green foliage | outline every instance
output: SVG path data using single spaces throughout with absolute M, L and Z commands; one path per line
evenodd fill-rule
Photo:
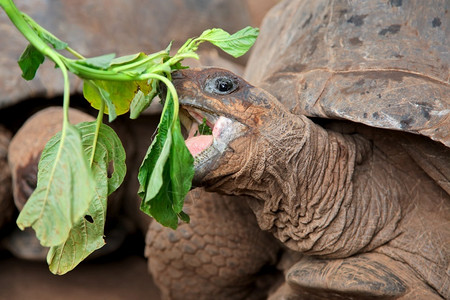
M 200 44 L 206 41 L 217 46 L 234 57 L 242 55 L 252 46 L 258 34 L 258 29 L 248 27 L 232 35 L 220 29 L 205 30 L 199 38 L 189 39 L 174 56 L 170 56 L 171 44 L 164 50 L 148 55 L 141 52 L 116 58 L 113 53 L 92 58 L 85 58 L 38 24 L 28 16 L 17 9 L 12 0 L 0 0 L 0 4 L 12 22 L 30 43 L 21 56 L 18 63 L 26 80 L 31 80 L 46 57 L 50 58 L 61 71 L 64 79 L 64 117 L 62 131 L 53 137 L 46 145 L 39 164 L 37 187 L 18 217 L 17 223 L 20 228 L 33 227 L 42 245 L 50 248 L 47 259 L 51 272 L 61 275 L 72 269 L 87 256 L 104 244 L 103 236 L 106 216 L 107 196 L 119 187 L 125 175 L 125 154 L 120 141 L 112 129 L 101 123 L 104 112 L 108 113 L 110 122 L 120 115 L 130 111 L 130 118 L 137 118 L 142 111 L 147 108 L 158 93 L 160 83 L 167 85 L 167 95 L 157 133 L 142 163 L 138 176 L 140 184 L 139 194 L 143 200 L 140 208 L 166 227 L 177 228 L 179 219 L 189 223 L 189 216 L 182 211 L 185 196 L 190 189 L 194 173 L 193 158 L 186 147 L 180 129 L 178 96 L 171 81 L 171 71 L 187 68 L 181 62 L 187 58 L 199 58 L 195 52 Z M 100 112 L 96 122 L 84 123 L 74 126 L 69 123 L 68 116 L 70 96 L 68 70 L 84 80 L 83 95 Z M 68 58 L 56 51 L 65 49 L 78 59 Z M 107 168 L 113 164 L 114 172 L 109 176 Z
M 18 217 L 17 224 L 22 230 L 26 227 L 32 226 L 42 245 L 48 247 L 60 245 L 66 240 L 72 227 L 84 215 L 95 195 L 95 182 L 89 166 L 88 160 L 83 152 L 79 130 L 70 124 L 66 124 L 66 128 L 51 139 L 46 145 L 42 153 L 39 166 L 37 187 L 29 199 Z
M 213 44 L 234 57 L 238 57 L 244 55 L 250 48 L 254 43 L 259 33 L 258 29 L 249 26 L 231 35 L 226 31 L 217 28 L 204 31 L 198 39 L 202 41 L 207 41 Z
M 22 71 L 22 77 L 27 80 L 32 80 L 35 76 L 36 72 L 40 65 L 44 62 L 45 58 L 43 54 L 36 49 L 33 45 L 29 44 L 20 57 L 18 63 Z
M 52 272 L 56 274 L 63 274 L 71 270 L 90 254 L 101 247 L 105 244 L 103 237 L 106 217 L 107 201 L 107 197 L 119 187 L 123 180 L 126 172 L 125 157 L 125 152 L 119 139 L 114 130 L 102 123 L 97 134 L 97 126 L 96 122 L 85 122 L 75 125 L 81 133 L 82 144 L 84 152 L 87 157 L 92 157 L 91 171 L 95 184 L 95 195 L 83 217 L 80 218 L 73 226 L 70 231 L 67 239 L 59 245 L 51 247 L 47 256 L 47 261 Z M 113 172 L 108 177 L 108 169 L 111 164 Z
M 108 54 L 96 57 L 90 58 L 85 59 L 77 61 L 77 63 L 90 67 L 97 69 L 101 69 L 105 70 L 110 66 L 115 56 L 114 52 L 110 54 Z
M 202 124 L 199 125 L 198 132 L 201 135 L 212 135 L 212 129 L 208 126 L 206 122 L 206 118 L 203 118 L 203 120 Z
M 193 162 L 193 158 L 186 146 L 181 131 L 179 119 L 173 119 L 174 114 L 171 96 L 169 93 L 166 102 L 167 108 L 163 113 L 158 129 L 158 132 L 144 159 L 139 172 L 138 177 L 141 186 L 138 194 L 142 197 L 141 210 L 154 217 L 157 221 L 163 225 L 176 229 L 178 225 L 178 216 L 182 211 L 185 196 L 191 187 L 191 183 L 194 173 Z

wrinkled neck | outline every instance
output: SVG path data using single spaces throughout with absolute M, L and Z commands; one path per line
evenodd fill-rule
M 268 123 L 259 133 L 257 138 L 251 143 L 248 156 L 241 170 L 214 184 L 212 189 L 223 193 L 250 196 L 249 204 L 255 213 L 259 224 L 262 229 L 271 231 L 280 241 L 293 250 L 313 255 L 322 255 L 330 257 L 344 257 L 360 251 L 374 242 L 373 238 L 384 224 L 380 223 L 369 229 L 357 229 L 357 222 L 367 223 L 384 212 L 376 211 L 381 205 L 371 205 L 375 209 L 369 212 L 357 206 L 369 205 L 359 199 L 353 199 L 353 186 L 352 179 L 356 163 L 362 159 L 362 148 L 367 147 L 367 141 L 358 136 L 345 135 L 325 130 L 305 117 L 290 115 L 281 122 Z M 349 239 L 361 237 L 360 241 L 349 243 Z M 385 242 L 380 240 L 378 244 Z

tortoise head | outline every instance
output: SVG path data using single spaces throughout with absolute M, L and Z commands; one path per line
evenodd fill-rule
M 252 147 L 267 126 L 269 121 L 276 119 L 275 116 L 280 116 L 279 112 L 283 109 L 278 101 L 266 91 L 253 86 L 238 76 L 226 70 L 213 68 L 205 69 L 192 69 L 180 71 L 173 73 L 173 81 L 178 93 L 181 107 L 180 112 L 180 120 L 189 133 L 186 145 L 195 159 L 195 170 L 194 183 L 200 185 L 212 180 L 237 173 L 249 157 Z M 212 129 L 212 135 L 195 135 L 199 127 L 204 122 Z

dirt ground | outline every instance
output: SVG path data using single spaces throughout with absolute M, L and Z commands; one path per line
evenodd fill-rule
M 5 251 L 0 252 L 0 300 L 51 300 L 55 299 L 74 300 L 84 299 L 91 300 L 120 300 L 125 299 L 156 300 L 160 299 L 159 291 L 153 283 L 152 279 L 148 272 L 146 259 L 141 254 L 143 250 L 143 243 L 135 240 L 127 243 L 119 252 L 106 257 L 83 262 L 72 271 L 62 276 L 53 275 L 45 262 L 33 262 L 21 260 L 13 257 Z

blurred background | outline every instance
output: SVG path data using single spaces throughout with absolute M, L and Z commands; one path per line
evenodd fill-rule
M 159 105 L 156 100 L 154 105 L 136 121 L 129 120 L 127 113 L 111 124 L 121 137 L 127 152 L 128 174 L 124 185 L 116 198 L 121 198 L 111 211 L 107 224 L 107 241 L 110 246 L 84 262 L 64 276 L 51 275 L 40 248 L 33 240 L 33 234 L 18 232 L 15 223 L 18 211 L 14 204 L 7 164 L 1 162 L 6 161 L 7 145 L 0 149 L 0 173 L 5 173 L 0 178 L 0 270 L 0 299 L 159 299 L 159 293 L 147 271 L 147 264 L 144 255 L 144 235 L 150 219 L 138 211 L 139 201 L 136 195 L 138 186 L 136 178 L 137 170 L 150 142 L 159 120 Z M 16 3 L 19 8 L 28 14 L 42 26 L 85 56 L 90 57 L 114 52 L 119 56 L 140 52 L 151 53 L 162 50 L 172 41 L 174 50 L 191 37 L 199 36 L 206 29 L 218 27 L 233 33 L 249 25 L 258 27 L 267 11 L 279 1 L 271 0 L 101 0 L 94 1 L 79 0 L 21 0 Z M 27 119 L 35 112 L 49 106 L 62 105 L 63 82 L 59 70 L 55 69 L 53 63 L 47 60 L 38 71 L 34 81 L 23 81 L 17 61 L 28 43 L 13 26 L 4 12 L 0 10 L 0 129 L 7 131 L 7 136 L 13 136 Z M 203 44 L 198 51 L 202 60 L 186 62 L 192 66 L 206 65 L 224 67 L 241 75 L 249 55 L 236 59 Z M 71 76 L 71 106 L 93 115 L 97 114 L 80 95 L 83 82 Z M 27 252 L 27 246 L 33 251 Z

